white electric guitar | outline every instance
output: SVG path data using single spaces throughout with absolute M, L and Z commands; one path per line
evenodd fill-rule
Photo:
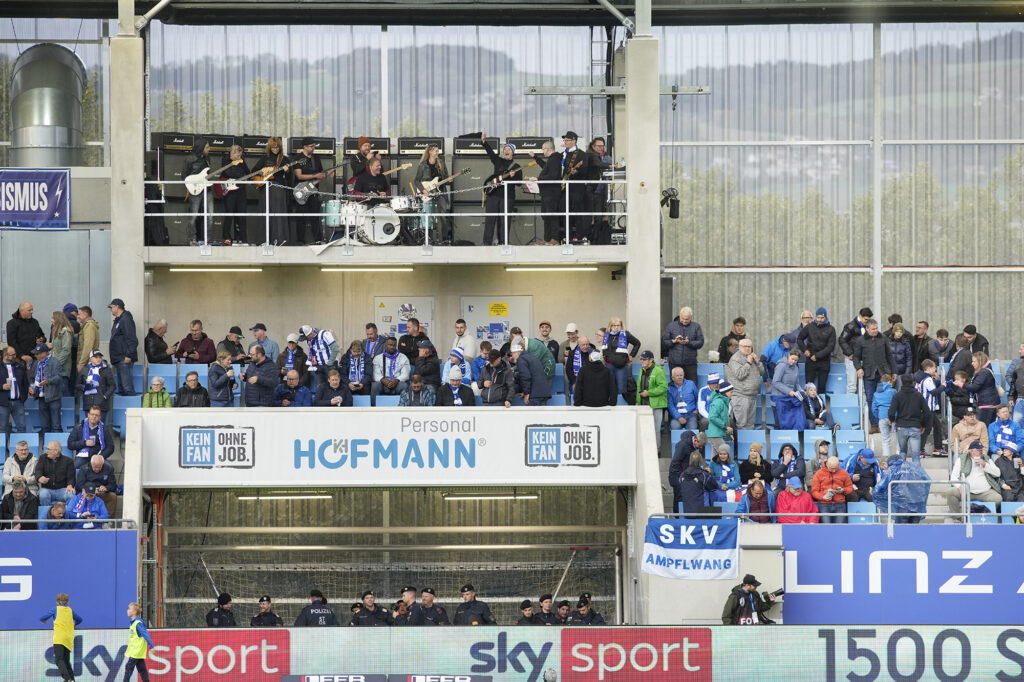
M 209 167 L 205 168 L 200 172 L 186 177 L 184 181 L 188 193 L 193 196 L 201 194 L 213 185 L 214 180 L 218 179 L 221 173 L 228 168 L 243 162 L 239 159 L 211 172 Z

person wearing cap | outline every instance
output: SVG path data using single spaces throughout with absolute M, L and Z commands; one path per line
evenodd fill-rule
M 463 601 L 456 609 L 454 619 L 454 625 L 476 626 L 481 625 L 495 625 L 496 623 L 487 604 L 476 599 L 476 593 L 472 584 L 466 584 L 461 589 Z
M 26 431 L 26 401 L 29 395 L 29 381 L 27 369 L 18 356 L 14 346 L 8 345 L 3 351 L 0 366 L 0 434 L 7 433 L 9 422 L 13 423 L 14 432 L 21 433 Z
M 144 347 L 147 361 L 150 365 L 155 364 L 172 364 L 178 347 L 177 342 L 169 347 L 164 339 L 168 329 L 168 324 L 166 320 L 161 319 L 152 327 L 148 331 L 144 340 Z
M 611 371 L 605 364 L 601 352 L 596 349 L 591 349 L 588 355 L 583 355 L 583 363 L 581 368 L 575 373 L 573 385 L 573 404 L 578 407 L 604 407 L 616 405 L 618 397 L 618 386 L 614 376 Z M 586 337 L 581 337 L 581 341 L 577 349 L 582 355 L 584 346 L 590 347 Z
M 266 356 L 265 348 L 256 342 L 249 348 L 249 355 L 252 361 L 246 368 L 242 376 L 244 384 L 244 398 L 246 407 L 268 407 L 272 405 L 274 391 L 280 382 L 275 364 Z
M 242 342 L 245 338 L 240 327 L 236 325 L 231 327 L 223 340 L 218 344 L 216 349 L 218 353 L 221 351 L 227 351 L 231 358 L 231 363 L 244 363 L 247 359 L 245 348 Z
M 761 584 L 754 575 L 746 574 L 741 584 L 735 586 L 731 591 L 722 612 L 722 622 L 726 625 L 747 625 L 770 624 L 774 622 L 764 615 L 776 598 L 771 592 L 767 594 L 769 603 L 765 604 L 756 590 Z
M 236 627 L 234 615 L 231 609 L 232 605 L 232 599 L 230 594 L 223 592 L 218 597 L 217 602 L 217 606 L 210 610 L 206 616 L 207 627 L 214 628 Z
M 277 385 L 274 390 L 272 402 L 275 407 L 313 407 L 313 396 L 308 388 L 300 384 L 299 374 L 297 370 L 290 370 L 285 377 L 285 382 Z
M 67 504 L 66 517 L 70 519 L 80 519 L 88 521 L 74 526 L 83 529 L 102 528 L 102 524 L 95 524 L 91 521 L 110 518 L 106 505 L 96 494 L 96 485 L 92 483 L 86 483 L 81 491 Z
M 756 406 L 762 386 L 762 381 L 770 378 L 754 350 L 752 340 L 745 339 L 739 343 L 739 349 L 730 359 L 725 368 L 726 379 L 736 388 L 731 400 L 731 414 L 738 429 L 754 429 Z
M 706 431 L 709 424 L 708 419 L 711 400 L 713 396 L 718 390 L 721 381 L 719 373 L 715 372 L 710 372 L 707 376 L 705 384 L 698 389 L 697 394 L 697 428 Z
M 1011 417 L 1010 406 L 1001 403 L 995 411 L 995 418 L 988 427 L 988 436 L 989 452 L 994 456 L 1007 447 L 1012 447 L 1015 452 L 1024 452 L 1024 431 Z
M 655 362 L 654 353 L 649 350 L 645 350 L 640 354 L 641 368 L 637 381 L 635 400 L 636 404 L 650 406 L 653 412 L 656 434 L 660 434 L 665 412 L 668 405 L 668 387 L 663 368 Z
M 688 429 L 694 431 L 699 428 L 697 405 L 698 391 L 694 383 L 685 378 L 685 374 L 681 366 L 671 369 L 671 381 L 668 385 L 666 398 L 670 430 Z
M 964 412 L 963 417 L 952 429 L 950 439 L 950 453 L 959 455 L 967 451 L 970 443 L 974 441 L 981 441 L 986 452 L 989 448 L 988 429 L 977 417 L 977 410 L 973 407 L 967 407 Z
M 794 475 L 785 480 L 785 489 L 778 492 L 776 496 L 776 512 L 778 516 L 778 524 L 799 524 L 803 523 L 812 524 L 820 523 L 818 509 L 811 495 L 803 490 L 803 482 L 800 477 Z M 795 516 L 787 516 L 787 514 L 800 514 Z
M 398 342 L 392 337 L 388 337 L 385 343 L 385 352 L 373 359 L 374 372 L 374 379 L 371 389 L 371 400 L 375 400 L 377 395 L 400 395 L 406 388 L 411 371 L 410 362 L 406 355 L 398 350 Z
M 603 356 L 597 348 L 591 344 L 589 337 L 575 334 L 573 347 L 568 349 L 564 362 L 564 373 L 567 390 L 569 395 L 574 395 L 579 374 L 587 365 L 593 352 L 598 352 L 603 367 Z M 612 375 L 612 390 L 614 395 L 617 389 L 617 383 Z M 611 370 L 606 371 L 611 376 Z M 615 400 L 610 404 L 615 404 Z
M 577 603 L 577 610 L 569 615 L 566 624 L 572 626 L 597 626 L 606 625 L 605 620 L 593 607 L 590 599 L 581 598 Z
M 739 463 L 739 476 L 742 485 L 748 485 L 758 480 L 769 486 L 774 479 L 771 473 L 771 463 L 762 455 L 764 444 L 758 442 L 750 443 L 747 457 Z M 742 459 L 740 452 L 736 459 Z
M 736 494 L 731 492 L 739 489 L 742 483 L 738 465 L 731 457 L 731 445 L 723 443 L 715 447 L 709 466 L 719 487 L 710 498 L 715 501 L 725 501 L 732 502 L 736 501 Z
M 733 386 L 727 381 L 719 383 L 718 390 L 712 394 L 708 410 L 708 427 L 706 432 L 713 449 L 723 443 L 725 438 L 732 436 L 733 429 L 730 423 L 730 406 L 733 393 Z
M 531 353 L 526 352 L 524 346 L 517 343 L 510 347 L 510 357 L 519 391 L 526 406 L 545 406 L 551 397 L 550 382 L 540 361 Z
M 504 218 L 502 214 L 515 212 L 515 201 L 518 185 L 504 185 L 504 180 L 520 181 L 523 179 L 521 165 L 514 160 L 516 146 L 509 142 L 503 145 L 499 156 L 486 140 L 486 134 L 481 133 L 481 143 L 493 166 L 493 172 L 484 180 L 485 196 L 485 225 L 482 246 L 492 246 L 496 235 L 500 244 L 505 244 Z
M 33 304 L 27 301 L 19 304 L 18 309 L 7 322 L 6 329 L 6 342 L 13 347 L 23 363 L 27 366 L 33 361 L 32 350 L 40 343 L 45 342 L 46 338 L 37 320 L 33 317 L 34 309 Z
M 132 376 L 132 365 L 138 362 L 138 342 L 134 320 L 131 312 L 127 311 L 123 300 L 115 297 L 108 306 L 113 318 L 113 322 L 108 345 L 110 356 L 110 361 L 113 366 L 117 384 L 117 394 L 132 396 L 136 395 L 133 385 Z
M 77 469 L 85 466 L 93 455 L 100 455 L 106 460 L 114 453 L 114 440 L 108 424 L 104 424 L 101 419 L 101 408 L 97 405 L 93 405 L 88 409 L 86 418 L 74 426 L 68 436 L 67 446 L 75 455 L 75 464 Z
M 538 185 L 541 201 L 542 220 L 544 225 L 544 239 L 535 243 L 539 245 L 558 245 L 565 236 L 564 215 L 564 192 L 557 181 L 561 178 L 563 155 L 555 150 L 553 142 L 549 140 L 545 140 L 542 145 L 540 154 L 534 154 L 532 158 L 542 168 L 536 178 Z
M 819 307 L 816 311 L 814 321 L 807 324 L 799 331 L 797 339 L 797 348 L 801 353 L 806 366 L 806 381 L 810 383 L 816 383 L 819 394 L 825 394 L 828 377 L 831 367 L 831 356 L 835 348 L 837 337 L 835 329 L 831 324 L 825 307 Z
M 416 600 L 417 589 L 412 586 L 407 586 L 402 588 L 402 595 L 400 600 L 396 604 L 392 614 L 395 626 L 420 626 L 424 624 L 424 617 L 423 610 Z
M 962 512 L 961 495 L 961 487 L 966 486 L 970 501 L 979 501 L 997 503 L 1002 502 L 1002 488 L 1000 480 L 1000 468 L 990 459 L 982 442 L 974 441 L 967 452 L 960 456 L 958 466 L 954 467 L 952 478 L 961 482 L 950 487 L 945 494 L 950 511 L 957 513 Z
M 36 398 L 39 410 L 39 417 L 41 426 L 40 433 L 53 432 L 59 432 L 63 430 L 61 419 L 61 403 L 63 382 L 62 369 L 60 363 L 50 356 L 50 350 L 46 343 L 40 342 L 32 351 L 36 359 L 28 369 L 29 385 L 29 396 Z
M 372 143 L 370 139 L 366 136 L 360 136 L 357 141 L 357 151 L 348 157 L 349 161 L 350 182 L 353 180 L 358 180 L 358 176 L 366 172 L 369 161 L 375 158 L 379 159 L 380 152 L 371 149 Z
M 216 359 L 216 349 L 212 340 L 204 333 L 202 320 L 195 319 L 190 322 L 190 333 L 179 342 L 174 357 L 180 362 L 209 365 Z
M 418 353 L 417 357 L 412 360 L 410 371 L 420 375 L 424 383 L 439 391 L 442 385 L 441 362 L 432 343 L 429 339 L 422 339 L 417 343 Z
M 519 607 L 521 614 L 520 618 L 515 621 L 514 625 L 519 626 L 537 626 L 546 624 L 538 615 L 534 613 L 534 608 L 532 602 L 528 599 L 521 601 Z
M 302 244 L 323 241 L 320 226 L 321 201 L 318 194 L 314 193 L 307 198 L 305 205 L 299 206 L 299 213 L 316 215 L 295 215 L 295 242 Z M 296 184 L 309 181 L 319 181 L 336 173 L 332 170 L 325 173 L 320 158 L 314 154 L 316 143 L 314 138 L 308 136 L 301 139 L 302 150 L 300 155 L 297 159 L 304 162 L 292 169 Z
M 423 330 L 417 318 L 411 317 L 406 320 L 406 333 L 401 336 L 398 340 L 397 345 L 398 350 L 407 357 L 410 363 L 417 357 L 419 348 L 418 342 L 430 339 Z
M 366 353 L 362 342 L 354 339 L 351 343 L 348 351 L 339 358 L 338 371 L 350 393 L 354 395 L 369 395 L 372 381 L 373 362 L 373 356 Z
M 309 325 L 302 325 L 299 331 L 300 340 L 305 340 L 308 346 L 307 361 L 310 370 L 314 389 L 321 382 L 326 382 L 328 372 L 332 369 L 336 369 L 339 351 L 337 343 L 332 331 L 324 329 L 317 329 Z
M 262 595 L 259 600 L 259 611 L 250 619 L 250 627 L 279 627 L 284 625 L 282 618 L 272 610 L 271 599 L 269 595 Z
M 294 623 L 294 627 L 323 627 L 340 625 L 334 612 L 327 606 L 328 602 L 320 590 L 313 588 L 310 592 L 310 603 L 303 608 Z
M 1008 440 L 1003 443 L 995 460 L 995 464 L 1000 471 L 1000 491 L 1003 502 L 1024 502 L 1024 479 L 1021 474 L 1021 467 L 1022 463 L 1021 452 L 1016 442 Z
M 845 513 L 847 509 L 847 499 L 855 493 L 855 487 L 848 472 L 841 467 L 838 457 L 832 456 L 826 460 L 825 466 L 816 471 L 812 480 L 811 493 L 817 504 L 818 509 L 821 514 L 821 522 L 827 524 L 842 524 L 847 522 L 847 517 L 835 515 Z
M 27 481 L 23 479 L 17 479 L 11 483 L 11 489 L 0 501 L 0 519 L 7 521 L 19 521 L 23 519 L 38 519 L 39 498 L 30 491 Z M 23 529 L 20 523 L 13 524 L 0 524 L 0 530 L 7 528 L 18 530 Z M 37 526 L 26 524 L 24 530 L 37 530 Z
M 569 600 L 561 600 L 557 605 L 556 618 L 557 620 L 556 625 L 566 625 L 570 614 L 571 606 Z
M 91 352 L 87 365 L 78 372 L 75 384 L 75 390 L 80 399 L 83 412 L 87 416 L 90 407 L 95 405 L 100 407 L 105 421 L 109 413 L 110 405 L 115 388 L 115 380 L 113 370 L 104 360 L 103 354 L 99 349 Z
M 577 323 L 568 323 L 565 329 L 566 339 L 559 345 L 559 349 L 556 355 L 556 361 L 565 364 L 568 360 L 570 353 L 577 347 L 579 335 L 579 329 Z
M 277 359 L 281 352 L 278 344 L 267 336 L 267 327 L 264 323 L 260 322 L 255 324 L 249 329 L 253 334 L 255 341 L 264 348 L 266 356 L 273 362 Z
M 541 611 L 536 612 L 535 616 L 540 620 L 540 624 L 545 625 L 556 625 L 561 624 L 558 619 L 556 612 L 552 610 L 553 606 L 553 596 L 550 593 L 541 595 L 538 601 L 538 605 Z
M 448 383 L 449 379 L 449 374 L 453 368 L 459 368 L 462 378 L 462 382 L 468 386 L 472 385 L 472 378 L 471 361 L 466 358 L 463 350 L 459 347 L 453 347 L 448 357 L 444 363 L 440 368 L 440 384 Z
M 109 516 L 113 517 L 116 510 L 116 493 L 118 486 L 117 478 L 112 464 L 98 454 L 88 458 L 87 465 L 78 467 L 76 477 L 76 490 L 81 491 L 91 484 L 94 488 L 96 496 L 101 499 L 106 507 Z
M 354 615 L 349 624 L 352 626 L 371 627 L 378 626 L 390 626 L 394 624 L 394 619 L 389 609 L 376 605 L 374 592 L 370 590 L 366 590 L 362 595 L 362 608 Z
M 451 625 L 446 609 L 434 603 L 436 595 L 435 590 L 431 587 L 424 587 L 421 592 L 421 611 L 423 615 L 423 620 L 422 625 L 430 626 Z
M 436 405 L 444 407 L 475 407 L 475 396 L 470 386 L 463 382 L 462 370 L 456 366 L 449 370 L 446 383 L 438 389 Z
M 275 357 L 267 356 L 274 361 L 282 382 L 288 371 L 295 369 L 299 372 L 300 384 L 308 387 L 311 382 L 306 352 L 298 345 L 299 335 L 295 333 L 287 334 L 285 348 Z
M 567 183 L 562 195 L 567 194 L 571 228 L 571 238 L 574 242 L 591 239 L 591 216 L 579 214 L 588 211 L 587 188 L 586 184 L 579 182 Z M 578 147 L 578 136 L 575 132 L 570 130 L 561 137 L 563 146 L 561 176 L 563 181 L 569 180 L 573 181 L 584 180 L 588 178 L 590 173 L 590 159 L 587 153 Z
M 873 450 L 869 448 L 863 448 L 856 453 L 850 455 L 844 463 L 843 467 L 850 476 L 856 490 L 849 501 L 873 501 L 872 491 L 880 474 L 880 466 Z
M 551 337 L 552 326 L 549 321 L 543 319 L 538 326 L 538 335 L 537 340 L 544 344 L 552 354 L 556 364 L 561 361 L 559 351 L 560 346 L 559 342 Z
M 480 395 L 483 406 L 496 407 L 510 407 L 512 399 L 515 394 L 515 383 L 513 371 L 510 365 L 501 355 L 499 350 L 491 348 L 488 352 L 486 365 L 481 369 L 478 381 L 480 389 Z

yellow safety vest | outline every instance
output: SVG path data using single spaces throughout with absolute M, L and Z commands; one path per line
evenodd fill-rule
M 71 608 L 67 606 L 56 605 L 56 613 L 53 623 L 53 643 L 61 645 L 65 647 L 69 650 L 73 650 L 73 644 L 75 627 Z
M 148 645 L 145 639 L 137 634 L 138 624 L 142 622 L 138 617 L 132 621 L 129 627 L 129 639 L 126 654 L 127 658 L 139 659 L 143 659 L 147 658 L 148 650 Z

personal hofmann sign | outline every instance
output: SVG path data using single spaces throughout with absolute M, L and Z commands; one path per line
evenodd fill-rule
M 574 485 L 634 485 L 636 481 L 636 411 L 629 409 L 558 409 L 554 408 L 484 409 L 446 408 L 300 409 L 222 409 L 140 410 L 142 421 L 143 484 L 148 487 L 306 486 L 533 485 L 565 484 L 567 475 Z

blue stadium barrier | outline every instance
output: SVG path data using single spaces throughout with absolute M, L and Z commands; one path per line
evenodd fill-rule
M 1002 524 L 1013 524 L 1015 521 L 1014 516 L 1018 508 L 1024 506 L 1024 502 L 1002 502 L 1000 519 Z

